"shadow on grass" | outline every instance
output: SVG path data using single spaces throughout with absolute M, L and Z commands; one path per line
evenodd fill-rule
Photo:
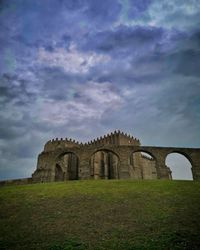
M 147 237 L 132 239 L 131 238 L 129 242 L 125 241 L 119 241 L 118 239 L 114 238 L 109 241 L 100 242 L 96 247 L 92 246 L 91 247 L 87 244 L 82 242 L 76 238 L 67 239 L 62 243 L 56 243 L 49 248 L 49 250 L 84 250 L 88 249 L 99 250 L 107 250 L 105 249 L 114 250 L 169 250 L 200 250 L 200 239 L 198 234 L 192 234 L 186 231 L 180 231 L 178 232 L 170 232 L 164 233 L 156 237 L 151 238 Z
M 80 241 L 79 239 L 75 238 L 71 238 L 66 240 L 61 244 L 60 243 L 56 243 L 49 248 L 49 250 L 76 250 L 74 249 L 79 250 L 83 250 L 88 249 L 88 246 Z

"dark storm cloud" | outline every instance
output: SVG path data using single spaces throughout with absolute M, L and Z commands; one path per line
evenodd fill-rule
M 71 34 L 75 38 L 80 36 L 83 33 L 88 30 L 96 29 L 96 26 L 100 27 L 104 29 L 118 18 L 121 6 L 118 2 L 109 1 L 101 2 L 92 0 L 90 1 L 59 1 L 55 0 L 51 1 L 26 1 L 23 0 L 19 1 L 6 1 L 1 4 L 2 8 L 0 18 L 1 18 L 2 34 L 7 34 L 7 36 L 2 36 L 2 42 L 8 43 L 15 40 L 28 46 L 32 47 L 32 46 L 36 47 L 44 45 L 48 48 L 51 48 L 53 44 L 59 46 L 63 46 L 67 41 Z M 15 29 L 11 29 L 14 24 Z
M 128 18 L 137 18 L 139 15 L 147 10 L 152 1 L 150 0 L 131 0 L 126 2 L 130 3 L 129 4 L 128 8 L 129 7 L 127 12 Z
M 121 51 L 126 50 L 127 53 L 130 53 L 130 49 L 135 50 L 147 49 L 146 47 L 154 45 L 157 42 L 162 38 L 163 34 L 164 33 L 162 28 L 154 28 L 135 26 L 137 27 L 132 27 L 122 26 L 123 25 L 120 26 L 114 30 L 109 30 L 97 33 L 94 36 L 92 33 L 91 37 L 87 38 L 84 45 L 82 45 L 84 49 L 88 49 L 89 50 L 91 49 L 98 50 L 105 53 L 110 52 L 114 50 L 118 52 Z
M 190 41 L 192 44 L 193 45 L 199 46 L 200 48 L 200 31 L 196 32 L 192 35 L 192 36 L 190 40 Z
M 185 49 L 180 47 L 181 48 L 174 50 L 165 52 L 163 51 L 159 52 L 161 51 L 150 53 L 148 54 L 150 55 L 140 57 L 138 61 L 136 63 L 136 67 L 140 68 L 144 65 L 148 66 L 150 70 L 153 66 L 163 71 L 162 72 L 161 77 L 162 77 L 166 74 L 172 73 L 175 74 L 187 76 L 195 76 L 199 77 L 200 75 L 199 69 L 200 63 L 200 54 L 199 50 L 195 49 L 193 49 L 190 47 Z M 133 61 L 133 66 L 135 63 L 135 61 Z
M 110 70 L 105 72 L 96 68 L 92 68 L 92 74 L 100 81 L 111 81 L 116 83 L 119 82 L 127 84 L 136 83 L 150 83 L 155 81 L 155 79 L 160 79 L 170 74 L 199 75 L 199 52 L 198 48 L 199 40 L 198 32 L 188 34 L 177 30 L 166 30 L 159 28 L 139 27 L 141 26 L 131 27 L 121 26 L 114 30 L 95 34 L 94 34 L 82 44 L 82 49 L 98 51 L 98 53 L 103 53 L 108 54 L 115 58 L 114 64 L 110 65 Z
M 2 102 L 10 102 L 11 100 L 15 102 L 15 105 L 23 105 L 29 103 L 34 98 L 34 94 L 28 91 L 27 88 L 27 80 L 23 79 L 21 79 L 16 75 L 7 74 L 3 74 L 0 78 L 0 97 L 4 99 L 3 100 Z
M 200 76 L 200 69 L 199 71 L 200 63 L 200 51 L 196 51 L 191 49 L 187 50 L 181 51 L 178 53 L 176 53 L 170 56 L 170 60 L 174 61 L 175 59 L 177 62 L 177 64 L 175 70 L 178 74 L 182 74 L 186 76 Z
M 117 1 L 113 2 L 113 0 L 103 1 L 103 2 L 96 0 L 90 0 L 88 1 L 87 1 L 89 6 L 88 11 L 87 9 L 85 13 L 93 22 L 95 19 L 95 25 L 101 28 L 104 28 L 103 25 L 109 24 L 117 20 L 119 14 L 121 9 L 121 6 Z
M 109 25 L 115 21 L 116 21 L 120 13 L 121 8 L 121 4 L 117 1 L 110 0 L 104 1 L 103 2 L 98 0 L 82 0 L 84 1 L 76 0 L 70 0 L 66 1 L 61 1 L 61 3 L 65 6 L 67 10 L 72 11 L 72 12 L 79 11 L 83 18 L 84 19 L 80 20 L 80 24 L 84 26 L 85 22 L 88 22 L 87 25 L 89 24 L 90 27 L 105 29 L 105 25 Z M 90 22 L 92 22 L 92 25 L 90 25 Z
M 55 100 L 67 99 L 66 98 L 66 90 L 75 80 L 73 75 L 67 74 L 60 68 L 58 67 L 47 67 L 40 69 L 37 71 L 39 79 L 41 79 L 40 81 L 41 85 L 41 89 L 42 95 L 48 98 L 52 98 Z M 58 81 L 59 83 L 59 89 L 58 86 Z
M 42 145 L 51 138 L 66 136 L 85 141 L 116 129 L 124 130 L 140 138 L 143 143 L 168 146 L 199 146 L 199 92 L 200 40 L 199 25 L 200 7 L 198 1 L 166 0 L 159 1 L 153 0 L 110 0 L 106 1 L 92 0 L 46 0 L 42 1 L 24 0 L 5 0 L 0 3 L 0 152 L 0 179 L 31 176 L 36 164 L 36 156 L 42 149 Z
M 126 97 L 127 102 L 120 111 L 115 114 L 105 113 L 102 122 L 105 126 L 114 127 L 118 120 L 118 117 L 123 115 L 123 119 L 120 123 L 121 126 L 125 128 L 128 132 L 135 131 L 136 135 L 141 139 L 142 144 L 150 145 L 177 146 L 185 146 L 185 140 L 189 144 L 198 147 L 199 143 L 199 118 L 198 111 L 200 107 L 199 96 L 199 90 L 200 88 L 199 81 L 194 78 L 190 78 L 189 83 L 187 78 L 185 78 L 174 76 L 169 79 L 164 77 L 161 81 L 154 81 L 154 84 L 145 87 L 144 89 L 142 85 L 137 85 L 133 88 L 127 88 L 124 94 Z

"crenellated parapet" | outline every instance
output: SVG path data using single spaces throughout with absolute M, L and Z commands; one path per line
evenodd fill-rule
M 71 139 L 65 138 L 66 139 L 60 138 L 61 139 L 56 138 L 56 139 L 49 140 L 45 145 L 44 148 L 44 152 L 53 151 L 60 148 L 60 149 L 69 148 L 76 146 L 82 145 L 77 141 L 73 140 L 70 138 Z
M 85 145 L 99 146 L 108 145 L 133 145 L 138 146 L 140 145 L 140 141 L 136 138 L 120 131 L 120 130 L 116 131 L 113 131 L 115 132 L 100 137 L 93 140 L 84 144 Z
M 113 145 L 125 145 L 138 146 L 140 145 L 140 141 L 136 138 L 118 130 L 118 131 L 111 132 L 111 133 L 97 138 L 91 141 L 84 143 L 76 141 L 70 138 L 69 140 L 68 138 L 62 139 L 64 138 L 58 139 L 58 138 L 50 140 L 45 144 L 44 148 L 44 152 L 53 151 L 60 148 L 61 149 L 70 148 L 76 146 L 94 146 Z

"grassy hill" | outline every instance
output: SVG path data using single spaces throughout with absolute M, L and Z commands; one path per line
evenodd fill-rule
M 77 181 L 16 186 L 6 186 L 0 188 L 0 249 L 52 249 L 56 250 L 61 249 L 90 249 L 94 250 L 103 249 L 124 249 L 128 250 L 133 249 L 200 249 L 200 182 L 184 181 L 133 181 L 111 180 L 105 181 Z

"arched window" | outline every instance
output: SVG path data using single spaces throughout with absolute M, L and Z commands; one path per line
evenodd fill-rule
M 165 162 L 166 166 L 170 168 L 172 176 L 172 179 L 183 180 L 193 180 L 193 178 L 191 170 L 192 165 L 191 164 L 189 160 L 183 155 L 179 153 L 171 153 L 167 155 Z
M 90 165 L 91 173 L 91 177 L 95 179 L 118 179 L 119 177 L 119 160 L 118 156 L 114 153 L 108 150 L 101 150 L 94 153 L 91 158 Z
M 64 180 L 76 180 L 78 179 L 78 175 L 79 163 L 77 155 L 71 152 L 63 154 L 58 158 L 59 163 L 62 168 L 63 173 L 64 177 Z
M 130 159 L 130 172 L 131 178 L 138 179 L 157 179 L 156 161 L 154 157 L 148 153 L 143 151 L 138 151 L 133 153 L 132 152 Z

